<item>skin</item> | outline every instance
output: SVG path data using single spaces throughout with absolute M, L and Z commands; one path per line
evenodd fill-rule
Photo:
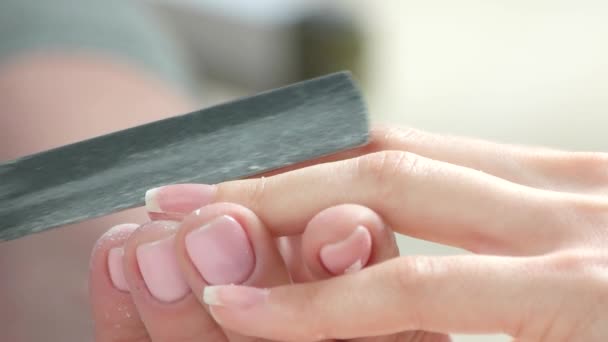
M 259 178 L 228 182 L 209 187 L 194 185 L 167 186 L 156 192 L 156 204 L 177 198 L 183 209 L 166 212 L 148 202 L 152 218 L 174 220 L 173 228 L 157 231 L 145 225 L 119 236 L 111 232 L 100 239 L 92 257 L 91 292 L 98 341 L 336 341 L 449 341 L 449 333 L 505 333 L 520 341 L 605 341 L 608 337 L 608 263 L 606 227 L 608 223 L 608 155 L 599 153 L 568 152 L 502 145 L 464 138 L 442 136 L 408 129 L 382 128 L 373 131 L 371 145 Z M 188 232 L 225 213 L 241 219 L 256 253 L 256 267 L 250 277 L 236 286 L 209 286 L 193 267 L 183 245 Z M 174 234 L 175 254 L 191 292 L 176 302 L 165 304 L 155 302 L 139 280 L 131 249 L 142 241 L 155 241 Z M 364 269 L 344 275 L 331 273 L 320 262 L 321 247 L 346 238 L 359 226 L 365 226 L 371 237 L 370 250 L 359 249 L 360 254 L 371 253 Z M 398 255 L 391 231 L 469 250 L 472 254 L 440 257 Z M 105 264 L 109 244 L 125 246 L 124 270 L 131 292 L 118 291 L 111 285 Z

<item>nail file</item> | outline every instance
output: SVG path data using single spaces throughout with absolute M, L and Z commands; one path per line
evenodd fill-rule
M 143 205 L 144 194 L 147 189 L 172 183 L 203 183 L 212 184 L 258 174 L 363 145 L 368 140 L 368 117 L 363 98 L 348 72 L 342 72 L 310 80 L 187 114 L 147 124 L 0 164 L 0 241 L 14 239 L 64 225 Z

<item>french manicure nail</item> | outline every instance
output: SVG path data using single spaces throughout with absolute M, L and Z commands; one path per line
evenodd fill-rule
M 108 255 L 108 269 L 111 281 L 115 288 L 122 291 L 129 291 L 128 285 L 124 273 L 123 263 L 124 249 L 121 247 L 116 247 L 109 250 Z
M 235 284 L 240 284 L 248 278 L 253 270 L 255 262 L 254 252 L 246 232 L 237 220 L 229 216 L 220 216 L 212 221 L 188 233 L 185 239 L 187 253 L 195 266 L 207 283 L 212 285 Z
M 323 246 L 320 251 L 320 258 L 322 263 L 327 270 L 334 275 L 356 272 L 365 266 L 369 259 L 371 252 L 372 239 L 368 229 L 363 226 L 359 226 L 347 237 L 340 241 Z
M 200 184 L 179 184 L 175 185 L 170 185 L 151 189 L 146 192 L 145 197 L 145 207 L 148 212 L 155 213 L 181 213 L 188 214 L 196 209 L 211 203 L 211 202 L 216 191 L 216 187 L 212 185 Z
M 228 286 L 208 286 L 204 288 L 203 295 L 203 302 L 211 306 L 217 306 L 242 309 L 245 309 L 255 305 L 260 304 L 266 301 L 270 293 L 270 289 L 263 289 L 245 286 L 226 285 Z
M 175 301 L 185 296 L 189 291 L 189 287 L 184 278 L 179 267 L 174 246 L 174 236 L 161 240 L 144 244 L 137 247 L 136 252 L 137 261 L 143 278 L 145 283 L 153 297 L 163 302 L 170 302 Z

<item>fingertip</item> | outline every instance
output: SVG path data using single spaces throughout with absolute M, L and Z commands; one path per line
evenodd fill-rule
M 117 252 L 123 248 L 123 245 L 128 238 L 140 225 L 128 223 L 114 226 L 107 231 L 98 239 L 93 248 L 90 259 L 90 274 L 91 280 L 90 285 L 99 284 L 102 279 L 110 280 L 110 284 L 112 284 L 112 273 L 118 279 L 124 274 L 121 266 L 118 266 L 119 259 L 122 260 L 122 254 Z
M 374 211 L 364 206 L 353 204 L 344 204 L 325 209 L 317 214 L 308 224 L 302 238 L 302 255 L 305 263 L 314 279 L 323 279 L 346 273 L 356 272 L 370 264 L 374 264 L 398 255 L 398 250 L 391 230 L 386 227 L 381 217 Z
M 173 302 L 183 298 L 189 291 L 188 287 L 183 278 L 175 255 L 174 236 L 179 226 L 179 222 L 169 221 L 153 221 L 142 226 L 138 231 L 131 235 L 125 245 L 125 258 L 123 264 L 127 274 L 127 280 L 131 288 L 135 289 L 134 297 L 137 303 L 141 299 L 146 301 Z
M 289 276 L 273 237 L 262 222 L 253 211 L 241 205 L 222 202 L 204 206 L 184 218 L 183 223 L 177 235 L 177 242 L 176 246 L 180 260 L 192 289 L 198 293 L 207 285 L 239 284 L 273 285 L 280 284 L 289 280 Z
M 98 239 L 91 255 L 89 277 L 89 293 L 95 327 L 96 340 L 100 341 L 129 340 L 138 340 L 145 341 L 147 336 L 146 331 L 131 298 L 123 266 L 124 244 L 132 234 L 140 226 L 136 224 L 121 224 L 111 228 Z

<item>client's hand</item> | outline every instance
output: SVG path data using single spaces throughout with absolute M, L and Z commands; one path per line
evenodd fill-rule
M 297 282 L 306 282 L 358 271 L 365 266 L 375 264 L 398 255 L 393 233 L 387 229 L 379 216 L 367 208 L 356 205 L 340 205 L 323 210 L 312 218 L 301 236 L 276 240 L 261 220 L 250 210 L 237 204 L 215 203 L 204 207 L 185 217 L 181 223 L 173 221 L 155 221 L 139 227 L 135 225 L 120 225 L 110 230 L 99 240 L 92 257 L 90 282 L 97 341 L 260 341 L 225 329 L 215 321 L 203 300 L 204 288 L 209 285 L 240 284 L 265 288 Z M 289 324 L 300 324 L 295 320 Z M 413 337 L 414 333 L 404 334 Z

